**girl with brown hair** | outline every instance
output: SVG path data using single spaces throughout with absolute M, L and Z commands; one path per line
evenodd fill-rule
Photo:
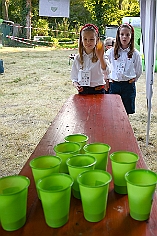
M 131 114 L 135 113 L 135 106 L 136 88 L 135 83 L 141 75 L 142 73 L 142 62 L 140 54 L 137 49 L 134 48 L 134 31 L 133 27 L 129 24 L 125 23 L 127 24 L 124 24 L 120 25 L 117 31 L 116 40 L 114 47 L 108 50 L 107 50 L 106 54 L 108 57 L 110 61 L 111 65 L 111 72 L 110 77 L 112 80 L 112 84 L 111 82 L 109 93 L 112 94 L 119 94 L 121 97 L 125 108 L 128 115 Z

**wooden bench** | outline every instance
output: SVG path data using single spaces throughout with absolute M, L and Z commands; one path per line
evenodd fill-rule
M 95 223 L 90 223 L 84 219 L 81 200 L 75 199 L 72 195 L 70 208 L 69 221 L 63 227 L 56 229 L 49 227 L 45 222 L 42 206 L 40 200 L 38 199 L 32 174 L 29 164 L 30 160 L 38 156 L 49 154 L 55 154 L 53 148 L 56 144 L 64 141 L 64 136 L 75 133 L 86 133 L 89 137 L 89 143 L 94 142 L 103 142 L 108 144 L 112 147 L 110 153 L 120 150 L 126 150 L 134 152 L 138 154 L 140 158 L 137 165 L 137 168 L 147 168 L 138 145 L 128 118 L 119 95 L 72 95 L 63 106 L 44 135 L 20 173 L 22 175 L 28 176 L 30 178 L 31 184 L 29 188 L 27 212 L 27 220 L 25 225 L 19 230 L 12 232 L 4 231 L 0 226 L 0 236 L 6 236 L 10 235 L 15 236 L 38 236 L 42 235 L 47 236 L 111 236 L 157 236 L 157 197 L 155 193 L 150 218 L 146 221 L 137 221 L 131 218 L 129 212 L 128 199 L 128 195 L 121 195 L 114 192 L 113 180 L 110 185 L 108 199 L 106 215 L 102 221 Z M 111 167 L 111 163 L 109 158 L 107 171 L 112 174 Z

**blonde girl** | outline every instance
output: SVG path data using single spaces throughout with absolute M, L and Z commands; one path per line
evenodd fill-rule
M 107 75 L 110 73 L 110 67 L 109 62 L 106 56 L 104 56 L 104 46 L 99 41 L 99 34 L 98 27 L 92 24 L 86 24 L 81 28 L 79 38 L 79 51 L 77 55 L 75 56 L 71 72 L 71 79 L 75 88 L 76 88 L 79 94 L 103 94 L 105 93 L 104 86 L 105 83 L 104 74 Z M 97 44 L 100 43 L 100 45 Z

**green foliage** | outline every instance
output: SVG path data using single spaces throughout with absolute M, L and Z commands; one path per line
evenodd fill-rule
M 121 24 L 123 16 L 138 16 L 140 11 L 139 5 L 139 1 L 137 0 L 116 0 L 118 1 L 112 0 L 85 0 L 84 3 L 86 8 L 88 9 L 92 16 L 92 23 L 94 23 L 98 26 L 101 33 L 101 34 L 105 33 L 103 31 L 106 25 L 117 25 Z
M 26 18 L 28 14 L 28 13 L 30 10 L 30 6 L 26 6 L 26 0 L 21 0 L 22 4 L 22 10 L 21 8 L 22 18 L 22 25 L 25 26 L 26 26 L 26 20 L 27 22 Z
M 57 40 L 60 42 L 71 42 L 73 41 L 69 38 L 61 38 Z
M 58 40 L 57 38 L 51 38 L 52 42 L 53 42 L 53 46 L 56 47 L 60 46 L 59 45 Z
M 70 3 L 70 16 L 68 21 L 69 23 L 69 29 L 71 30 L 75 29 L 75 30 L 78 34 L 80 26 L 84 25 L 84 24 L 92 22 L 92 16 L 91 12 L 87 7 L 85 3 L 87 1 L 81 0 L 71 0 Z
M 68 48 L 72 49 L 73 47 L 73 49 L 78 47 L 78 43 L 76 42 L 72 44 L 63 44 L 61 45 L 60 43 L 59 48 L 64 48 L 68 49 Z
M 53 31 L 52 36 L 58 37 L 56 38 L 68 37 L 69 31 L 68 33 L 69 25 L 68 20 L 65 18 L 64 17 L 61 23 L 60 22 L 56 22 L 56 24 L 53 28 L 52 26 L 52 33 Z
M 42 46 L 51 46 L 49 47 L 53 46 L 53 42 L 51 37 L 49 36 L 43 36 L 45 37 L 41 37 L 37 42 L 34 42 L 35 45 Z
M 62 38 L 70 38 L 71 41 L 73 41 L 79 37 L 79 31 L 82 26 L 87 23 L 91 23 L 96 24 L 99 28 L 101 35 L 104 35 L 105 26 L 110 25 L 120 25 L 124 16 L 139 16 L 140 12 L 139 0 L 70 0 L 70 18 L 55 17 L 39 17 L 39 0 L 31 0 L 31 14 L 32 18 L 31 21 L 32 29 L 31 34 L 32 40 L 35 35 L 48 36 L 59 39 Z M 26 7 L 27 0 L 9 0 L 9 10 L 8 12 L 9 16 L 9 20 L 13 21 L 18 24 L 22 26 L 26 26 L 26 15 L 30 9 Z M 23 28 L 21 28 L 22 34 L 24 34 L 19 37 L 24 37 L 26 30 Z M 0 10 L 2 10 L 1 5 Z
M 77 40 L 73 41 L 72 42 L 71 38 L 55 38 L 48 36 L 43 36 L 45 37 L 41 37 L 38 41 L 34 41 L 35 46 L 48 46 L 53 47 L 51 46 L 58 48 L 74 48 L 78 47 L 78 43 Z
M 52 40 L 53 39 L 49 36 L 45 36 L 43 37 L 42 37 L 38 40 L 41 41 L 46 41 L 51 42 Z
M 70 26 L 68 20 L 69 19 L 63 18 L 62 22 L 60 23 L 61 22 L 56 22 L 55 25 L 50 28 L 49 35 L 53 36 L 51 37 L 62 38 L 71 38 L 71 40 L 74 40 L 76 37 L 76 33 L 75 29 L 71 30 L 69 30 Z
M 39 19 L 43 19 L 47 21 L 51 28 L 57 27 L 57 25 L 62 28 L 66 21 L 66 25 L 68 25 L 68 30 L 74 30 L 78 32 L 80 26 L 84 25 L 86 23 L 93 23 L 97 24 L 100 28 L 113 23 L 114 22 L 119 22 L 123 19 L 120 18 L 127 15 L 134 16 L 139 16 L 140 9 L 138 0 L 70 0 L 70 17 L 66 19 L 59 17 L 56 18 L 52 17 L 39 17 L 39 0 L 32 0 L 31 3 L 32 7 L 31 12 L 32 10 L 32 24 L 36 26 Z M 9 19 L 14 22 L 20 24 L 25 21 L 25 16 L 27 15 L 29 8 L 26 8 L 26 0 L 9 0 Z
M 49 26 L 47 20 L 43 19 L 39 19 L 37 22 L 36 21 L 34 25 L 33 23 L 32 37 L 36 35 L 44 36 L 48 36 L 49 34 Z
M 117 24 L 116 20 L 117 12 L 118 8 L 116 3 L 115 0 L 109 0 L 111 1 L 105 0 L 107 1 L 99 0 L 91 1 L 93 0 L 86 0 L 85 3 L 85 5 L 90 12 L 91 12 L 92 16 L 93 23 L 95 23 L 99 28 L 100 33 L 103 34 L 104 34 L 104 30 L 106 25 L 111 25 L 116 23 Z M 116 11 L 116 15 L 115 13 Z
M 9 7 L 8 11 L 9 19 L 12 21 L 21 25 L 23 25 L 22 22 L 23 24 L 23 19 L 24 17 L 22 13 L 22 6 L 23 8 L 22 1 L 20 0 L 15 0 L 17 1 L 11 0 L 9 0 Z
M 125 15 L 126 16 L 134 16 L 135 17 L 136 16 L 140 16 L 140 8 L 139 4 L 134 4 L 132 3 L 128 8 L 127 10 L 126 8 Z

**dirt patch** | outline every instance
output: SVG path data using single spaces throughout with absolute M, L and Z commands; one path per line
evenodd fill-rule
M 1 85 L 0 88 L 0 144 L 1 142 L 0 151 L 1 171 L 0 176 L 15 174 L 18 174 L 25 163 L 48 128 L 51 122 L 58 112 L 65 101 L 71 94 L 75 94 L 76 92 L 71 83 L 70 78 L 71 62 L 69 66 L 69 55 L 77 53 L 77 50 L 54 50 L 42 47 L 44 48 L 29 49 L 13 48 L 1 48 L 1 57 L 4 61 L 5 73 L 0 76 Z M 156 90 L 157 84 L 157 74 L 155 74 L 154 87 L 154 92 L 152 102 L 152 112 L 149 144 L 146 148 L 147 105 L 145 91 L 145 74 L 144 72 L 137 84 L 136 113 L 130 117 L 130 121 L 147 165 L 149 169 L 157 172 L 157 162 L 156 158 L 157 148 L 157 94 Z

